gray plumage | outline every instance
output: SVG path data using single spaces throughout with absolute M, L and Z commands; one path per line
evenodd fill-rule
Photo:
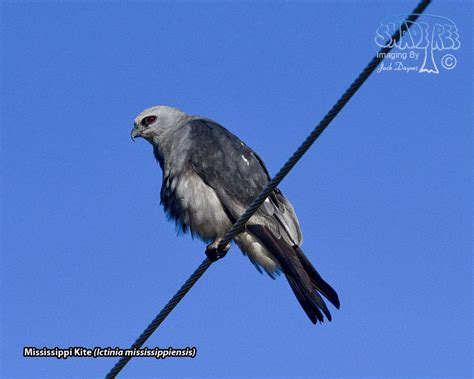
M 153 145 L 154 154 L 161 167 L 163 174 L 161 193 L 161 202 L 167 214 L 183 232 L 189 230 L 206 242 L 211 242 L 222 236 L 261 191 L 270 179 L 263 161 L 237 137 L 211 119 L 188 115 L 178 109 L 165 106 L 157 106 L 144 111 L 136 117 L 131 138 L 143 137 Z M 303 239 L 298 220 L 291 204 L 277 188 L 247 223 L 246 230 L 236 237 L 235 241 L 261 273 L 264 269 L 271 277 L 282 271 L 303 308 L 313 323 L 324 320 L 322 313 L 330 320 L 331 316 L 319 292 L 339 309 L 338 295 L 320 276 L 299 248 Z

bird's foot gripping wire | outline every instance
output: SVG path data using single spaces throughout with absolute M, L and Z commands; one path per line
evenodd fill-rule
M 205 253 L 210 261 L 214 262 L 224 257 L 227 253 L 230 248 L 230 243 L 225 246 L 225 247 L 221 248 L 219 247 L 220 243 L 220 239 L 218 239 L 206 247 L 206 249 Z

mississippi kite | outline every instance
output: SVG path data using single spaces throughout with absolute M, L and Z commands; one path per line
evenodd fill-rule
M 207 242 L 213 242 L 223 235 L 245 210 L 271 179 L 261 158 L 237 137 L 220 125 L 210 119 L 188 115 L 173 107 L 157 106 L 145 110 L 136 117 L 131 134 L 132 138 L 141 137 L 152 143 L 154 154 L 163 172 L 161 192 L 161 202 L 167 214 L 183 232 L 189 231 Z M 321 295 L 330 301 L 338 309 L 340 304 L 337 293 L 322 278 L 301 250 L 302 236 L 298 220 L 292 206 L 278 188 L 267 199 L 246 225 L 245 231 L 235 237 L 235 241 L 242 251 L 260 271 L 264 270 L 272 277 L 283 272 L 299 302 L 312 322 L 323 322 L 325 316 L 331 321 L 331 315 Z

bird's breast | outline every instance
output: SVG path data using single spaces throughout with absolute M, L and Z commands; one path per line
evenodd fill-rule
M 162 202 L 166 212 L 175 220 L 178 226 L 185 232 L 189 228 L 193 234 L 195 234 L 205 241 L 212 241 L 224 234 L 231 225 L 231 222 L 224 209 L 215 191 L 202 180 L 192 169 L 187 169 L 182 174 L 174 176 L 171 174 L 164 179 L 162 191 Z

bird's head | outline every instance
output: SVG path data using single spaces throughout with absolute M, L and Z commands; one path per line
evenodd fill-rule
M 137 137 L 142 137 L 152 143 L 162 135 L 173 129 L 182 119 L 186 117 L 186 114 L 178 109 L 166 106 L 156 106 L 147 109 L 140 113 L 134 120 L 134 127 L 131 132 L 131 136 L 132 140 Z

